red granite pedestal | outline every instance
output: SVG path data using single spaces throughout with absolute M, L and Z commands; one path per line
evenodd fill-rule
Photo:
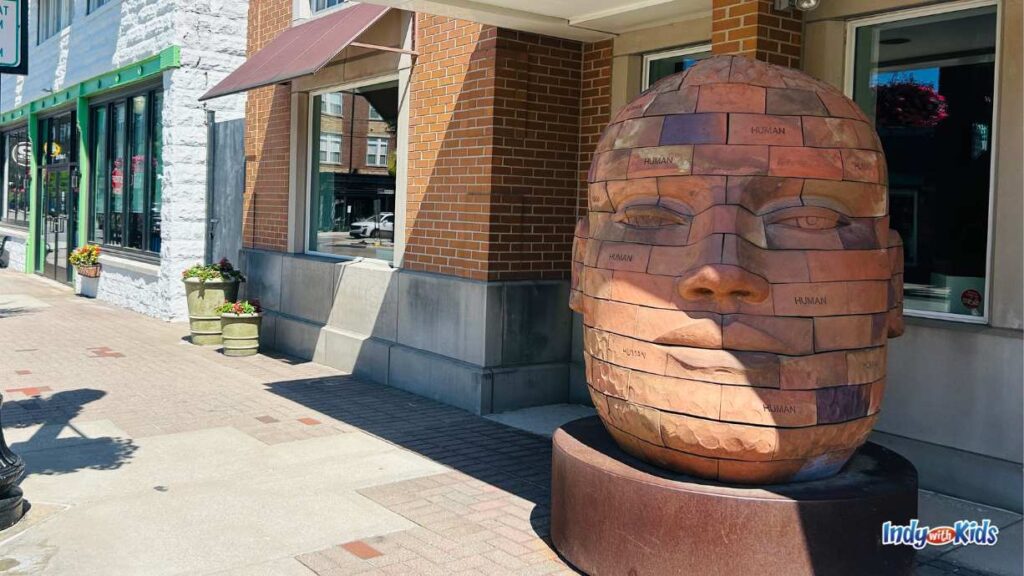
M 747 575 L 911 575 L 915 552 L 910 546 L 881 546 L 881 525 L 887 521 L 903 525 L 917 515 L 917 471 L 910 462 L 894 452 L 872 443 L 865 444 L 840 473 L 827 479 L 801 483 L 754 487 L 728 485 L 668 472 L 646 464 L 621 451 L 595 416 L 569 423 L 555 432 L 553 451 L 551 533 L 554 545 L 567 561 L 590 576 Z

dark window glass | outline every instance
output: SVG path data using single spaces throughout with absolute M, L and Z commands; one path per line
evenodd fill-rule
M 856 33 L 854 99 L 874 121 L 888 159 L 890 223 L 903 237 L 905 253 L 904 308 L 921 312 L 984 316 L 987 254 L 995 67 L 996 7 L 992 6 L 859 27 Z
M 147 120 L 146 105 L 147 97 L 143 95 L 132 98 L 129 103 L 131 107 L 131 125 L 129 190 L 128 241 L 126 245 L 131 248 L 143 249 L 143 238 L 147 213 L 145 209 L 146 196 Z
M 152 111 L 153 123 L 151 131 L 152 159 L 151 163 L 152 197 L 150 211 L 151 216 L 149 250 L 159 254 L 161 245 L 161 220 L 163 167 L 162 158 L 162 93 L 156 92 L 153 96 Z
M 92 128 L 94 135 L 94 143 L 92 155 L 93 168 L 92 172 L 93 176 L 90 189 L 93 219 L 91 225 L 91 231 L 90 240 L 97 243 L 104 243 L 105 239 L 104 231 L 105 227 L 106 203 L 110 190 L 109 153 L 109 119 L 107 106 L 94 109 Z
M 31 153 L 31 145 L 28 139 L 27 128 L 23 127 L 6 133 L 3 138 L 4 146 L 3 169 L 4 173 L 2 199 L 0 206 L 0 220 L 7 224 L 21 226 L 28 226 L 28 195 L 31 179 L 30 159 Z
M 113 117 L 112 148 L 110 154 L 112 161 L 109 168 L 110 176 L 110 198 L 109 202 L 110 218 L 109 228 L 110 232 L 107 242 L 116 246 L 122 245 L 122 239 L 124 231 L 124 192 L 125 174 L 126 110 L 126 104 L 118 101 L 113 107 L 112 113 Z

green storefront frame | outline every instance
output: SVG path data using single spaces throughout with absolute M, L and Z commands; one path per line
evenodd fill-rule
M 37 243 L 39 224 L 39 170 L 40 154 L 38 121 L 40 114 L 66 106 L 76 111 L 78 138 L 79 179 L 78 187 L 79 193 L 77 212 L 79 216 L 89 214 L 89 185 L 91 169 L 90 147 L 91 133 L 89 108 L 91 99 L 155 78 L 167 70 L 180 67 L 180 47 L 173 45 L 150 57 L 70 86 L 60 91 L 35 100 L 0 115 L 0 131 L 9 126 L 27 121 L 29 139 L 32 145 L 30 157 L 30 168 L 32 176 L 29 188 L 28 237 L 26 242 L 25 273 L 34 273 L 41 267 L 44 255 L 40 251 L 45 248 Z M 88 243 L 88 225 L 78 225 L 75 247 Z

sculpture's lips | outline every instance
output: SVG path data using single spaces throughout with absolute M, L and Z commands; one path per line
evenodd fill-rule
M 730 349 L 791 355 L 801 355 L 813 353 L 810 331 L 800 337 L 796 337 L 791 333 L 772 325 L 773 319 L 762 321 L 769 326 L 759 326 L 740 320 L 735 321 L 727 320 L 727 329 L 715 325 L 710 329 L 701 329 L 695 330 L 693 326 L 682 327 L 663 333 L 648 341 L 653 344 L 676 347 L 678 346 L 705 349 Z
M 732 384 L 777 387 L 779 383 L 779 357 L 775 353 L 704 349 L 689 347 L 662 346 L 669 359 L 670 367 L 668 371 L 671 375 L 696 380 Z

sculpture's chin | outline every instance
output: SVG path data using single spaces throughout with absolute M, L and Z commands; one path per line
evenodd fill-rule
M 646 434 L 651 428 L 623 416 L 622 412 L 634 409 L 615 405 L 615 400 L 590 389 L 604 426 L 624 451 L 641 460 L 665 469 L 705 479 L 738 484 L 773 484 L 816 480 L 835 475 L 866 440 L 876 420 L 876 415 L 840 424 L 794 429 L 755 427 L 746 429 L 742 425 L 689 418 L 665 412 L 658 413 L 662 420 L 664 440 L 660 442 Z M 630 430 L 622 430 L 621 425 L 627 426 Z
M 867 438 L 878 415 L 885 386 L 885 346 L 791 356 L 774 352 L 728 350 L 669 345 L 631 338 L 589 327 L 583 331 L 587 377 L 593 402 L 603 423 L 624 451 L 653 465 L 694 476 L 731 483 L 760 484 L 814 480 L 836 474 Z

